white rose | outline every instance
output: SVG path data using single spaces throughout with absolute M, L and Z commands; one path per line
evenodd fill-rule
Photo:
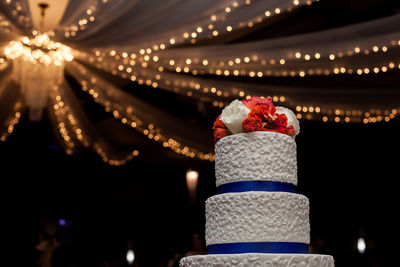
M 277 108 L 276 106 L 276 113 L 281 114 L 285 114 L 287 118 L 287 125 L 290 126 L 292 125 L 295 131 L 296 136 L 300 131 L 300 127 L 299 122 L 296 117 L 294 113 L 291 110 L 284 107 L 282 107 L 278 106 Z
M 233 135 L 234 134 L 235 134 L 243 132 L 242 126 L 242 122 L 248 117 L 248 113 L 250 112 L 250 109 L 245 106 L 242 102 L 238 100 L 234 100 L 231 104 L 224 108 L 221 114 L 220 119 L 227 127 Z

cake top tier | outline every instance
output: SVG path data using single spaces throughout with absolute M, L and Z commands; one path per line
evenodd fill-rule
M 292 111 L 283 107 L 275 107 L 270 98 L 252 97 L 250 99 L 242 100 L 234 100 L 231 104 L 224 108 L 220 116 L 216 120 L 213 127 L 214 133 L 214 139 L 215 143 L 225 136 L 246 132 L 263 131 L 268 131 L 282 133 L 294 137 L 300 132 L 300 128 L 298 120 Z
M 227 184 L 245 181 L 269 181 L 297 185 L 297 163 L 296 144 L 293 138 L 285 134 L 268 131 L 255 131 L 255 132 L 235 134 L 227 136 L 218 141 L 215 147 L 215 165 L 216 183 L 217 187 Z
M 216 183 L 219 192 L 230 192 L 240 190 L 255 190 L 261 184 L 263 188 L 267 187 L 274 191 L 282 191 L 293 192 L 292 185 L 297 185 L 297 169 L 296 146 L 294 138 L 300 131 L 299 122 L 291 110 L 283 107 L 275 107 L 270 98 L 253 97 L 243 101 L 235 100 L 223 110 L 221 114 L 216 120 L 213 127 L 214 132 L 215 152 Z

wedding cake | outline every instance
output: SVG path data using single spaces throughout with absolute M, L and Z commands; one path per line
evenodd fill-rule
M 258 266 L 281 267 L 334 267 L 334 261 L 332 256 L 307 253 L 310 240 L 309 209 L 308 198 L 296 193 L 297 175 L 296 144 L 294 138 L 300 131 L 299 124 L 294 114 L 288 109 L 274 106 L 269 98 L 254 97 L 248 100 L 234 101 L 225 108 L 214 124 L 215 150 L 215 164 L 216 182 L 218 194 L 206 200 L 206 229 L 205 236 L 208 254 L 185 257 L 180 262 L 181 267 L 192 266 Z

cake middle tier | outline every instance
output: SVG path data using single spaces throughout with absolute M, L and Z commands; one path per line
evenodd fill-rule
M 310 240 L 309 209 L 309 203 L 308 198 L 300 194 L 280 192 L 256 192 L 252 192 L 219 194 L 209 198 L 206 202 L 206 245 L 219 244 L 251 242 L 296 242 L 309 244 Z

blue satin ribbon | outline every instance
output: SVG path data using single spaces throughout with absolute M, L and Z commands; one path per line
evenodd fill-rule
M 229 254 L 252 253 L 285 253 L 304 254 L 308 253 L 308 244 L 304 243 L 290 242 L 246 242 L 242 243 L 235 243 L 217 244 L 207 245 L 207 254 Z
M 296 193 L 296 186 L 293 184 L 284 182 L 272 181 L 262 181 L 256 180 L 258 181 L 242 181 L 223 184 L 217 187 L 218 194 L 231 193 L 251 191 L 258 191 L 279 192 L 285 192 Z

